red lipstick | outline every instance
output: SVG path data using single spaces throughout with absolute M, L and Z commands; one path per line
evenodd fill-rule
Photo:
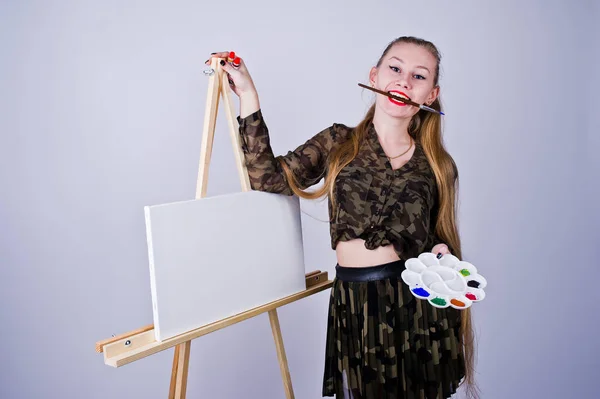
M 404 97 L 410 100 L 410 97 L 406 94 L 400 91 L 394 90 L 390 90 L 389 93 L 391 93 L 395 95 Z M 391 98 L 389 97 L 388 96 L 389 101 L 399 106 L 406 106 L 407 104 Z

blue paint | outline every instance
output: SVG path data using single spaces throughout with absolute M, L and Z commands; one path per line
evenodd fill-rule
M 412 290 L 416 295 L 424 297 L 427 297 L 431 294 L 428 292 L 424 289 L 420 287 Z

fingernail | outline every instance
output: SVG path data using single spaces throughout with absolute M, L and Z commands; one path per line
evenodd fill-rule
M 212 52 L 211 55 L 217 54 L 216 53 L 216 52 Z
M 225 61 L 223 60 L 221 60 L 220 63 L 223 67 L 225 65 Z
M 207 63 L 209 62 L 209 59 L 208 59 L 204 62 Z
M 437 254 L 437 259 L 440 259 L 443 255 L 441 252 Z

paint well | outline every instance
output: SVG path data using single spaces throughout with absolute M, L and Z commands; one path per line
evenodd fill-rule
M 442 298 L 437 297 L 430 301 L 433 303 L 437 305 L 442 306 L 446 305 L 446 301 Z
M 427 297 L 431 294 L 429 292 L 424 289 L 420 287 L 412 290 L 415 294 L 423 297 Z
M 465 303 L 463 303 L 463 302 L 456 299 L 451 299 L 451 304 L 452 304 L 459 307 L 465 307 Z

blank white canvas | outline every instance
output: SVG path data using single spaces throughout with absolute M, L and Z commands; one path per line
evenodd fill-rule
M 299 198 L 257 191 L 251 191 L 145 207 L 145 215 L 148 246 L 154 324 L 156 339 L 161 341 L 188 331 L 295 293 L 305 289 L 305 273 Z

